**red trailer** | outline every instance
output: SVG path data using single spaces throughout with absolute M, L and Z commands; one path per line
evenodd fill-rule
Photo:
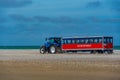
M 92 53 L 97 53 L 95 52 L 102 53 L 106 52 L 109 53 L 113 53 L 113 37 L 105 36 L 94 36 L 90 37 L 77 37 L 73 38 L 73 37 L 66 38 L 62 38 L 62 46 L 61 47 L 62 51 L 68 51 L 66 52 L 71 51 L 90 51 Z

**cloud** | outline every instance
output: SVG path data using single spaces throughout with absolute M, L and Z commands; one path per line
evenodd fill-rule
M 41 22 L 45 22 L 58 23 L 73 23 L 79 20 L 77 20 L 77 19 L 66 16 L 54 17 L 40 16 L 34 16 L 33 18 L 38 21 Z
M 31 18 L 23 15 L 13 14 L 12 14 L 8 16 L 10 17 L 10 18 L 16 21 L 18 21 L 29 22 L 33 22 L 34 20 L 31 16 Z
M 87 3 L 86 7 L 89 8 L 97 8 L 101 6 L 102 4 L 103 3 L 98 0 L 94 1 L 90 1 L 89 3 Z
M 34 16 L 33 18 L 38 21 L 41 22 L 51 22 L 52 20 L 52 18 L 45 16 Z
M 112 8 L 113 9 L 118 12 L 120 12 L 120 0 L 111 0 L 111 4 Z
M 120 23 L 120 18 L 109 18 L 111 17 L 102 18 L 94 16 L 91 16 L 86 18 L 87 20 L 92 22 L 95 23 Z
M 15 21 L 16 21 L 20 22 L 18 21 L 24 22 L 42 22 L 40 23 L 46 22 L 55 23 L 53 24 L 60 23 L 79 23 L 77 22 L 81 23 L 84 23 L 85 21 L 81 19 L 76 18 L 72 18 L 68 16 L 52 17 L 44 16 L 37 16 L 29 17 L 24 15 L 12 14 L 11 14 L 9 15 L 10 19 L 11 19 Z
M 30 0 L 0 0 L 0 8 L 12 8 L 21 7 L 31 4 L 33 2 Z
M 13 20 L 14 24 L 19 23 L 17 24 L 21 23 L 25 25 L 27 25 L 31 24 L 31 25 L 35 23 L 35 24 L 38 23 L 36 24 L 40 23 L 38 24 L 42 23 L 45 24 L 43 23 L 48 23 L 45 25 L 50 24 L 50 25 L 57 24 L 72 24 L 70 25 L 74 24 L 72 25 L 76 24 L 79 25 L 77 24 L 84 25 L 82 24 L 96 23 L 100 23 L 98 24 L 105 23 L 111 23 L 115 24 L 118 23 L 119 25 L 120 21 L 120 20 L 119 16 L 118 18 L 114 17 L 112 18 L 108 17 L 102 18 L 104 17 L 92 16 L 81 18 L 72 18 L 68 16 L 53 17 L 43 16 L 35 16 L 29 17 L 29 16 L 14 14 L 12 14 L 8 16 L 11 18 L 9 19 Z
M 3 23 L 7 21 L 5 18 L 1 17 L 0 18 L 0 23 Z
M 51 22 L 56 23 L 74 23 L 79 21 L 76 19 L 70 18 L 72 17 L 64 16 L 60 16 L 62 17 L 53 18 L 55 19 L 51 20 Z

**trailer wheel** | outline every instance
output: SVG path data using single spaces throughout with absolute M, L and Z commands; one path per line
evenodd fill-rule
M 51 47 L 50 45 L 49 52 L 53 54 L 57 52 L 56 46 L 52 45 Z
M 42 46 L 40 49 L 40 53 L 43 54 L 45 53 L 45 46 Z
M 98 52 L 96 50 L 92 50 L 91 53 L 92 54 L 96 54 Z
M 56 53 L 62 53 L 61 47 L 57 47 L 56 49 Z
M 99 54 L 103 54 L 105 52 L 103 50 L 99 50 L 98 52 Z
M 110 50 L 106 52 L 108 52 L 108 54 L 112 54 L 113 52 L 114 51 Z

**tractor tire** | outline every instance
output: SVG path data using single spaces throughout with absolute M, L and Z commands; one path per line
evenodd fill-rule
M 53 54 L 57 52 L 57 50 L 56 46 L 52 45 L 51 47 L 50 45 L 49 51 L 52 55 Z
M 93 50 L 89 53 L 94 54 L 98 53 L 97 52 L 96 50 Z
M 106 52 L 109 54 L 113 54 L 113 52 L 114 51 L 110 50 Z
M 56 53 L 62 53 L 61 47 L 57 47 L 57 49 Z
M 43 54 L 45 53 L 45 46 L 42 46 L 40 49 L 40 53 Z

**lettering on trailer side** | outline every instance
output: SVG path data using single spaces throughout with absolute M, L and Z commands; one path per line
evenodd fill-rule
M 91 47 L 93 45 L 87 44 L 85 45 L 77 45 L 77 47 Z

